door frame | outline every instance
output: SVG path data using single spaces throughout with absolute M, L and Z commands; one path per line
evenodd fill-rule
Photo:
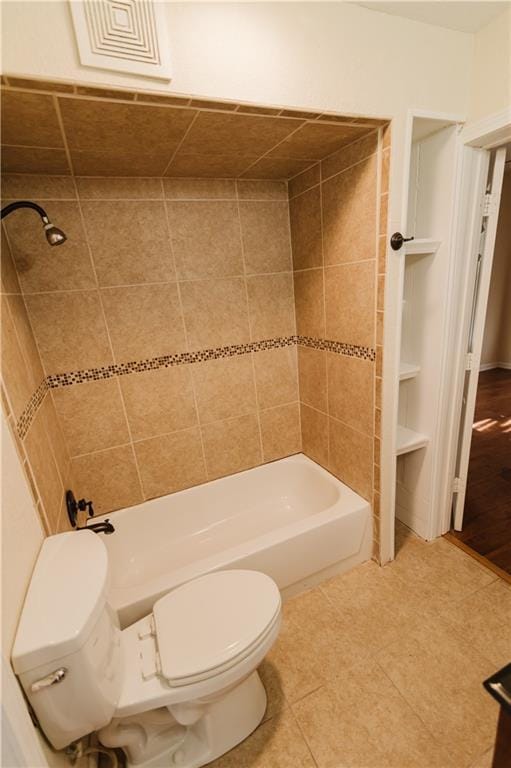
M 466 352 L 480 232 L 480 209 L 485 191 L 490 154 L 492 150 L 511 142 L 511 107 L 475 123 L 467 124 L 459 135 L 463 146 L 463 163 L 456 231 L 455 264 L 456 288 L 451 297 L 451 306 L 448 351 L 449 366 L 442 386 L 442 400 L 450 404 L 449 417 L 444 421 L 442 443 L 446 446 L 444 468 L 433 491 L 436 499 L 435 518 L 432 522 L 434 534 L 439 536 L 451 530 L 451 518 L 452 500 L 461 413 L 466 361 Z M 468 262 L 470 269 L 466 269 Z

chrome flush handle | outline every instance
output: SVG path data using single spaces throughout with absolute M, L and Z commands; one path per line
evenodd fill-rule
M 68 670 L 63 667 L 56 670 L 48 675 L 33 683 L 31 685 L 30 689 L 33 694 L 45 688 L 49 687 L 60 682 L 66 677 Z

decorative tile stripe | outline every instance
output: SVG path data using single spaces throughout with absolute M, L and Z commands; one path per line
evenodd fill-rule
M 18 421 L 16 427 L 20 439 L 24 439 L 48 390 L 54 388 L 59 388 L 152 370 L 243 355 L 255 352 L 299 345 L 372 361 L 375 361 L 375 349 L 336 341 L 305 336 L 294 335 L 240 344 L 161 356 L 148 359 L 62 373 L 48 375 L 33 394 Z
M 29 400 L 26 406 L 16 424 L 16 428 L 19 438 L 24 439 L 40 406 L 43 401 L 45 396 L 49 389 L 50 388 L 46 377 L 40 384 Z
M 296 345 L 296 336 L 287 336 L 236 345 L 232 345 L 190 352 L 186 352 L 152 358 L 145 360 L 114 364 L 108 366 L 58 374 L 51 374 L 47 378 L 49 388 L 57 388 L 129 374 L 194 363 L 242 355 L 254 352 Z
M 305 336 L 296 336 L 298 346 L 299 345 L 332 352 L 352 357 L 374 361 L 375 359 L 375 349 L 357 345 L 347 344 L 342 342 Z

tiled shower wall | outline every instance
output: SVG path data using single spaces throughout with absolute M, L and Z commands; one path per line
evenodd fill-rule
M 11 423 L 17 431 L 19 449 L 48 532 L 67 527 L 62 495 L 67 486 L 94 500 L 97 514 L 133 504 L 291 454 L 302 449 L 375 505 L 375 541 L 379 540 L 379 446 L 386 206 L 388 179 L 388 133 L 381 129 L 346 147 L 288 182 L 210 179 L 112 178 L 6 175 L 3 182 L 3 200 L 29 198 L 41 203 L 70 238 L 63 248 L 50 249 L 33 228 L 40 226 L 32 211 L 19 211 L 4 222 L 13 258 L 3 258 L 4 323 L 3 370 Z
M 46 514 L 49 532 L 66 527 L 65 515 L 59 513 L 64 486 L 94 500 L 97 514 L 130 505 L 294 453 L 301 449 L 296 356 L 295 321 L 287 187 L 284 182 L 139 178 L 81 178 L 13 175 L 4 177 L 3 200 L 28 198 L 40 203 L 70 238 L 63 248 L 48 248 L 32 211 L 18 211 L 4 222 L 17 273 L 9 269 L 6 303 L 18 305 L 27 349 L 34 371 L 22 373 L 9 360 L 11 343 L 4 348 L 5 385 L 22 444 L 28 452 L 35 441 L 42 461 L 47 447 L 37 433 L 39 420 L 61 429 L 65 439 L 55 438 L 54 450 L 62 466 L 50 493 L 44 493 L 46 469 L 32 461 L 37 497 Z M 43 397 L 43 405 L 32 422 L 32 412 Z M 24 301 L 36 341 L 30 335 Z
M 289 190 L 297 332 L 299 341 L 298 362 L 303 451 L 373 503 L 375 552 L 379 542 L 381 395 L 382 385 L 383 296 L 384 290 L 390 136 L 388 128 L 378 131 L 342 149 L 290 181 Z

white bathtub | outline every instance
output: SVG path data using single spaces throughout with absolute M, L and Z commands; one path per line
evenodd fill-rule
M 122 626 L 126 626 L 150 612 L 155 600 L 177 586 L 201 574 L 225 568 L 247 568 L 263 571 L 273 578 L 285 595 L 310 585 L 333 572 L 341 572 L 371 557 L 372 533 L 370 504 L 329 473 L 300 454 L 116 512 L 107 515 L 116 528 L 115 534 L 102 536 L 109 552 L 111 567 L 110 602 L 119 614 Z

